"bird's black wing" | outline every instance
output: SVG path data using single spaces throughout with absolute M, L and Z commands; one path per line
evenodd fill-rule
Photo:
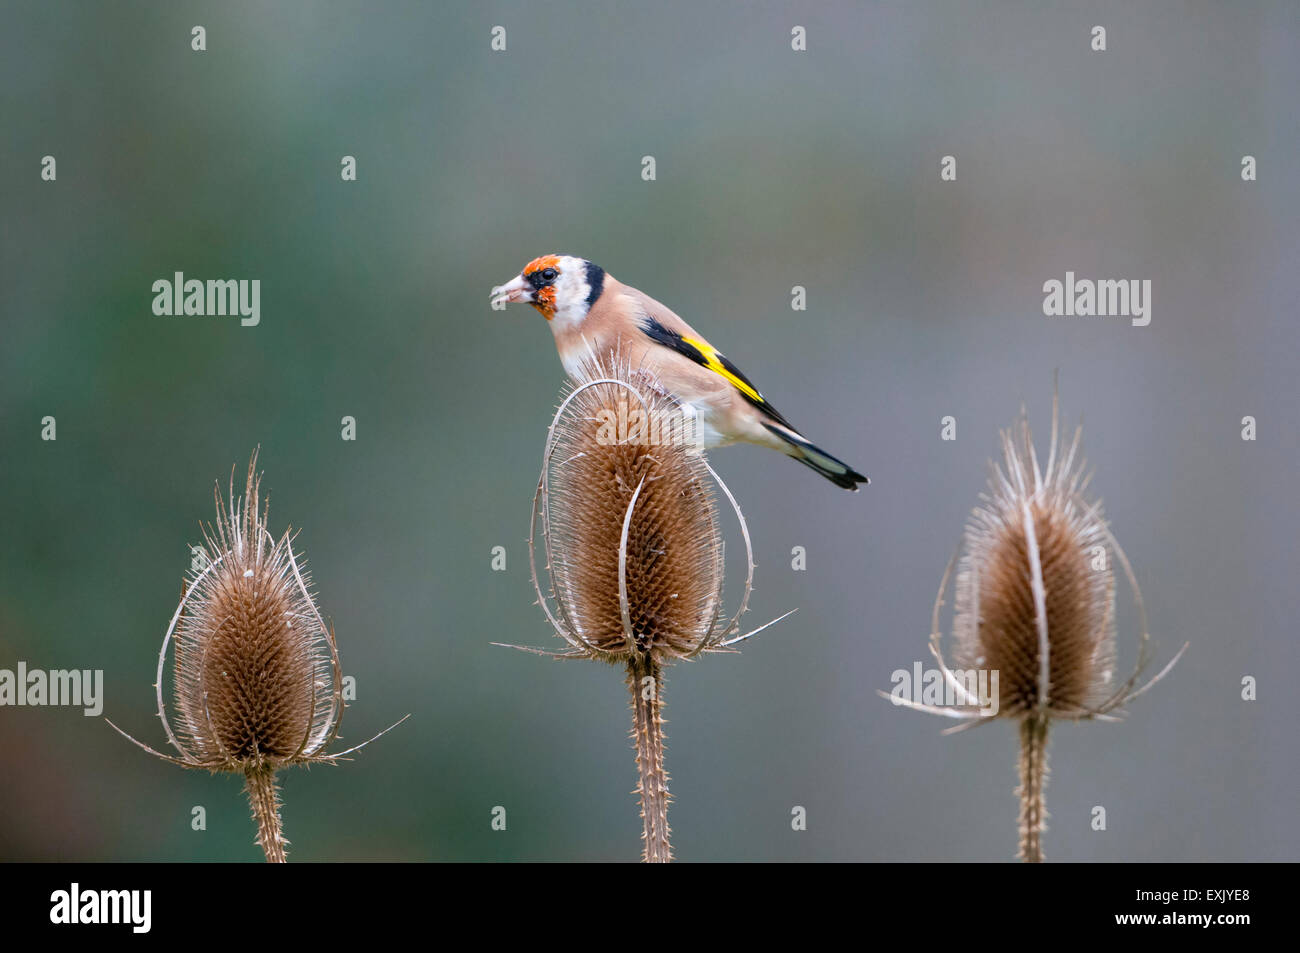
M 642 318 L 641 329 L 648 337 L 660 344 L 671 349 L 728 380 L 740 393 L 745 400 L 775 422 L 792 430 L 796 430 L 765 398 L 742 371 L 724 355 L 706 341 L 684 336 L 666 327 L 651 316 L 647 315 Z

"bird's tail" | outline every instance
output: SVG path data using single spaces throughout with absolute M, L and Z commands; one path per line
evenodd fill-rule
M 853 491 L 858 491 L 858 484 L 870 484 L 869 478 L 853 469 L 842 461 L 824 451 L 793 430 L 764 422 L 764 427 L 783 442 L 783 450 L 790 456 L 814 470 L 838 486 Z

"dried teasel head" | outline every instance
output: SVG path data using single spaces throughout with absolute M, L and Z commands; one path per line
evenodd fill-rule
M 1099 502 L 1089 498 L 1080 447 L 1081 427 L 1066 447 L 1058 447 L 1059 407 L 1054 395 L 1051 439 L 1045 468 L 1040 466 L 1024 410 L 1014 427 L 1002 433 L 1003 463 L 993 466 L 989 485 L 967 524 L 957 577 L 953 622 L 954 667 L 949 667 L 942 652 L 939 613 L 954 565 L 946 569 L 932 613 L 931 649 L 956 704 L 935 705 L 894 697 L 895 703 L 964 721 L 947 732 L 959 731 L 996 716 L 1021 720 L 1020 797 L 1021 858 L 1033 861 L 1042 860 L 1040 837 L 1045 828 L 1044 796 L 1048 724 L 1055 718 L 1117 720 L 1119 710 L 1159 681 L 1181 657 L 1186 644 L 1158 674 L 1139 687 L 1138 683 L 1150 660 L 1150 640 L 1141 593 L 1128 559 L 1112 533 Z M 1141 630 L 1135 668 L 1122 682 L 1116 679 L 1115 561 L 1119 564 L 1131 589 Z
M 278 803 L 271 777 L 275 771 L 288 765 L 335 761 L 364 745 L 332 754 L 325 749 L 336 739 L 344 707 L 340 663 L 333 632 L 323 621 L 310 588 L 310 578 L 294 548 L 290 530 L 275 538 L 268 529 L 268 506 L 262 502 L 254 452 L 250 461 L 243 497 L 235 497 L 233 474 L 225 502 L 216 490 L 217 521 L 203 528 L 204 537 L 159 652 L 156 687 L 159 716 L 168 740 L 179 756 L 164 755 L 126 734 L 127 738 L 157 757 L 186 767 L 245 774 L 259 824 L 268 823 L 260 841 L 271 859 L 284 859 L 277 818 L 271 832 L 269 815 Z M 174 642 L 173 717 L 168 716 L 163 687 L 168 647 Z
M 1090 503 L 1082 494 L 1087 482 L 1078 453 L 1079 430 L 1061 461 L 1055 455 L 1056 420 L 1046 473 L 1041 473 L 1024 412 L 1013 430 L 1001 432 L 1004 465 L 994 466 L 990 486 L 967 526 L 964 551 L 958 573 L 954 628 L 956 664 L 962 669 L 983 669 L 1000 672 L 999 713 L 1010 718 L 1028 712 L 1043 712 L 1054 717 L 1086 717 L 1121 703 L 1122 697 L 1112 698 L 1115 657 L 1115 580 L 1109 550 L 1115 548 L 1099 501 Z
M 967 524 L 957 575 L 953 630 L 955 667 L 947 666 L 940 644 L 939 612 L 952 572 L 952 563 L 944 575 L 934 607 L 930 647 L 949 685 L 969 703 L 949 706 L 909 705 L 916 708 L 963 719 L 1036 715 L 1051 718 L 1116 720 L 1114 714 L 1160 679 L 1181 657 L 1182 652 L 1141 688 L 1137 685 L 1150 660 L 1150 642 L 1144 604 L 1132 567 L 1104 517 L 1101 502 L 1087 497 L 1088 480 L 1080 450 L 1081 428 L 1077 428 L 1068 446 L 1059 447 L 1059 407 L 1054 397 L 1051 439 L 1045 468 L 1039 464 L 1026 414 L 1002 434 L 1003 463 L 993 466 L 988 488 Z M 1116 682 L 1115 562 L 1121 568 L 1133 595 L 1140 629 L 1136 667 L 1124 680 Z M 998 696 L 995 712 L 964 691 L 967 679 L 954 677 L 954 670 L 998 672 Z
M 728 649 L 762 629 L 736 636 L 752 587 L 753 559 L 747 527 L 735 499 L 705 459 L 693 414 L 666 393 L 650 370 L 630 367 L 617 354 L 591 361 L 566 393 L 548 433 L 543 469 L 534 501 L 530 546 L 540 520 L 551 584 L 550 600 L 542 589 L 531 550 L 534 586 L 554 629 L 569 645 L 561 657 L 588 657 L 620 664 L 642 658 L 665 662 Z M 718 486 L 736 511 L 747 552 L 747 576 L 740 607 L 730 619 L 723 616 L 723 545 L 713 487 Z

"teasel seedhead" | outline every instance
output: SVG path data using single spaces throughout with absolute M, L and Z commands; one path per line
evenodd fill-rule
M 550 428 L 530 524 L 530 566 L 537 596 L 554 630 L 569 646 L 555 657 L 584 657 L 620 664 L 644 658 L 664 663 L 731 648 L 791 613 L 741 636 L 737 634 L 752 591 L 753 555 L 747 524 L 733 495 L 706 460 L 693 414 L 668 395 L 650 370 L 631 366 L 616 353 L 603 360 L 592 358 L 566 392 Z M 746 550 L 747 577 L 738 609 L 729 619 L 724 614 L 724 547 L 712 486 L 718 486 L 736 513 Z M 551 582 L 549 599 L 539 581 L 534 544 L 539 520 Z
M 1138 687 L 1152 656 L 1145 608 L 1133 569 L 1105 519 L 1100 501 L 1091 500 L 1080 447 L 1081 428 L 1076 429 L 1068 447 L 1058 448 L 1059 405 L 1054 393 L 1051 437 L 1045 469 L 1040 467 L 1024 408 L 1015 426 L 1001 433 L 1003 465 L 992 464 L 989 485 L 967 523 L 957 576 L 953 620 L 954 667 L 947 665 L 941 644 L 939 612 L 952 574 L 953 561 L 944 573 L 932 614 L 931 650 L 947 685 L 961 704 L 933 705 L 896 698 L 895 703 L 961 720 L 948 734 L 996 717 L 1021 719 L 1021 856 L 1041 860 L 1038 838 L 1044 828 L 1043 789 L 1046 779 L 1047 724 L 1053 719 L 1117 721 L 1123 708 L 1162 678 L 1182 656 L 1186 644 L 1156 676 Z M 1136 666 L 1124 680 L 1116 682 L 1115 561 L 1121 566 L 1133 596 L 1140 628 Z M 973 694 L 971 673 L 985 672 L 998 689 L 995 706 Z
M 180 756 L 164 755 L 114 727 L 147 752 L 174 764 L 217 772 L 239 772 L 246 777 L 262 844 L 270 860 L 284 860 L 273 774 L 286 766 L 320 762 L 333 763 L 370 742 L 334 754 L 325 750 L 336 740 L 344 707 L 341 669 L 334 634 L 320 615 L 303 562 L 293 549 L 294 534 L 288 529 L 277 539 L 268 529 L 268 505 L 261 502 L 256 450 L 251 456 L 243 497 L 235 497 L 233 473 L 226 502 L 216 489 L 217 522 L 202 527 L 203 538 L 160 650 L 155 685 L 159 716 L 168 740 Z M 175 641 L 172 687 L 174 717 L 167 715 L 163 688 L 167 649 Z
M 625 667 L 631 695 L 643 822 L 644 860 L 652 862 L 671 860 L 667 821 L 667 775 L 663 766 L 663 666 L 710 652 L 735 651 L 734 646 L 791 613 L 743 635 L 736 634 L 753 586 L 753 555 L 746 522 L 733 496 L 705 459 L 693 415 L 667 393 L 650 370 L 631 366 L 617 352 L 604 359 L 591 359 L 566 392 L 550 427 L 530 524 L 530 565 L 537 596 L 555 632 L 568 644 L 565 650 L 524 649 L 551 657 L 596 659 Z M 724 613 L 724 548 L 713 491 L 715 483 L 730 502 L 738 518 L 747 553 L 747 578 L 737 612 L 728 618 Z M 544 593 L 536 566 L 535 539 L 540 521 L 551 590 Z

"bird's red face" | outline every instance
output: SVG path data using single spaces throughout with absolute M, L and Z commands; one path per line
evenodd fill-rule
M 558 282 L 563 274 L 563 256 L 547 255 L 535 259 L 527 264 L 519 276 L 511 281 L 492 290 L 493 303 L 502 302 L 507 303 L 525 302 L 531 305 L 549 321 L 555 316 L 557 310 Z
M 550 322 L 556 333 L 579 325 L 602 292 L 605 282 L 605 273 L 600 267 L 582 258 L 564 255 L 545 255 L 528 263 L 520 274 L 509 282 L 491 290 L 493 307 L 519 302 L 529 303 Z

